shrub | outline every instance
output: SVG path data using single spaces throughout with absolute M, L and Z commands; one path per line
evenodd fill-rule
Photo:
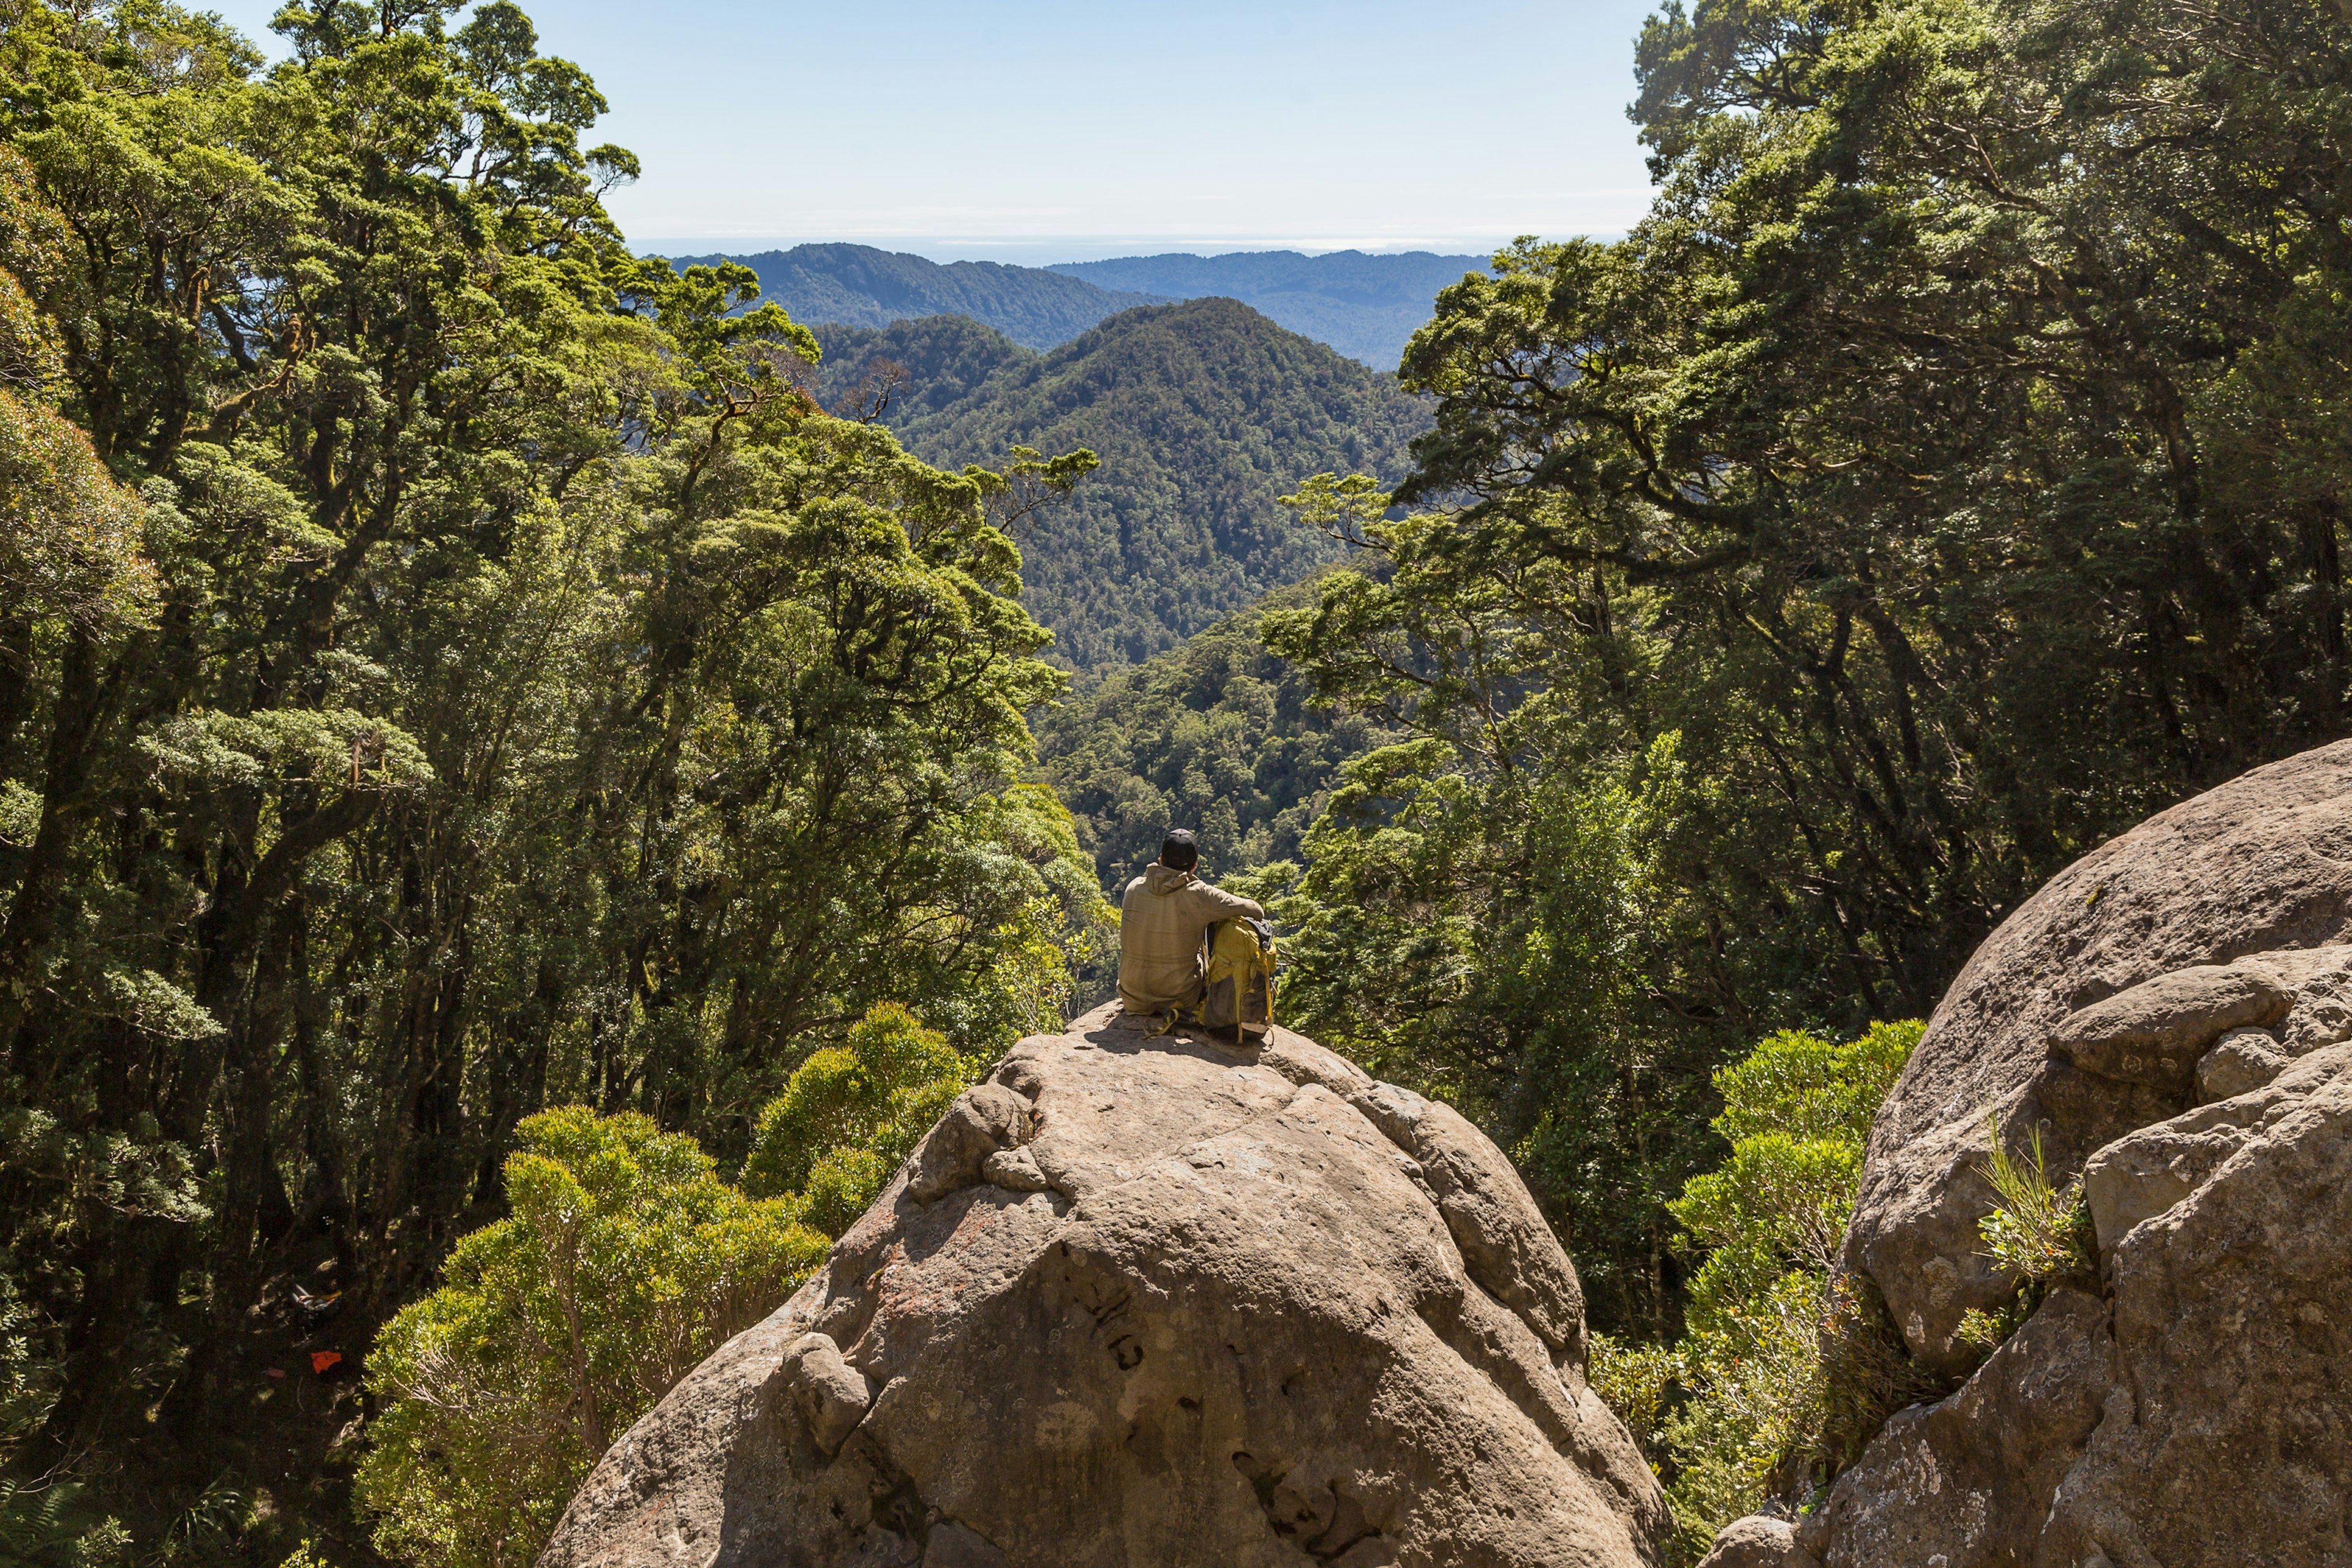
M 1865 1274 L 1840 1273 L 1829 1281 L 1819 1341 L 1821 1359 L 1819 1417 L 1803 1450 L 1795 1457 L 1801 1470 L 1794 1479 L 1817 1488 L 1854 1462 L 1891 1414 L 1949 1390 L 1949 1383 L 1921 1366 L 1911 1354 L 1879 1290 Z
M 1988 1122 L 1989 1154 L 1979 1168 L 1995 1193 L 1995 1206 L 1979 1221 L 1985 1256 L 2018 1281 L 2018 1292 L 2004 1307 L 1991 1311 L 1971 1308 L 1958 1325 L 1961 1339 L 1988 1354 L 2033 1312 L 2051 1287 L 2065 1279 L 2096 1279 L 2096 1253 L 2087 1205 L 2077 1190 L 2060 1191 L 2049 1181 L 2040 1127 L 2032 1129 L 2025 1159 L 2011 1155 L 1996 1117 Z
M 572 1492 L 613 1439 L 725 1338 L 772 1310 L 824 1256 L 826 1238 L 803 1223 L 798 1197 L 751 1198 L 719 1179 L 713 1163 L 688 1136 L 663 1133 L 644 1115 L 600 1116 L 573 1106 L 525 1120 L 503 1174 L 512 1215 L 463 1237 L 446 1263 L 443 1287 L 399 1312 L 380 1333 L 369 1362 L 368 1387 L 383 1406 L 356 1479 L 362 1501 L 376 1516 L 375 1544 L 389 1556 L 446 1568 L 520 1568 L 534 1558 Z
M 973 1078 L 975 1066 L 902 1005 L 885 1004 L 875 1007 L 850 1030 L 844 1047 L 816 1052 L 793 1073 L 783 1094 L 767 1105 L 758 1118 L 743 1184 L 756 1194 L 799 1193 L 805 1198 L 804 1220 L 829 1237 L 840 1237 L 871 1204 L 908 1152 Z
M 1674 1385 L 1683 1375 L 1683 1363 L 1676 1348 L 1620 1342 L 1612 1336 L 1596 1331 L 1589 1335 L 1587 1376 L 1591 1386 L 1625 1425 L 1643 1454 L 1654 1453 L 1659 1428 Z
M 1669 1208 L 1706 1256 L 1691 1282 L 1685 1339 L 1659 1361 L 1639 1360 L 1612 1345 L 1597 1363 L 1605 1384 L 1634 1400 L 1639 1420 L 1654 1427 L 1651 1448 L 1667 1477 L 1682 1552 L 1696 1559 L 1725 1522 L 1751 1511 L 1798 1471 L 1829 1468 L 1828 1447 L 1881 1398 L 1880 1385 L 1899 1384 L 1908 1363 L 1896 1340 L 1890 1350 L 1863 1284 L 1833 1279 L 1836 1251 L 1851 1214 L 1869 1123 L 1925 1027 L 1912 1022 L 1874 1025 L 1860 1039 L 1843 1046 L 1799 1030 L 1778 1033 L 1714 1078 L 1724 1106 L 1713 1125 L 1733 1146 L 1717 1170 L 1692 1179 Z
M 903 1005 L 877 1005 L 849 1030 L 844 1046 L 814 1053 L 760 1115 L 741 1190 L 719 1179 L 714 1163 L 689 1136 L 664 1133 L 642 1114 L 601 1117 L 576 1106 L 527 1119 L 503 1173 L 511 1216 L 463 1237 L 448 1258 L 441 1288 L 398 1313 L 380 1333 L 369 1362 L 368 1386 L 383 1405 L 356 1479 L 362 1504 L 376 1516 L 375 1544 L 388 1555 L 440 1568 L 520 1568 L 533 1559 L 572 1493 L 613 1439 L 725 1339 L 771 1311 L 821 1262 L 828 1243 L 856 1221 L 910 1149 L 973 1075 L 973 1065 Z

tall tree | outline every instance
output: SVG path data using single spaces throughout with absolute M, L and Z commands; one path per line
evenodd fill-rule
M 1451 779 L 1518 864 L 1550 865 L 1539 826 L 1605 778 L 1684 800 L 1639 838 L 1655 897 L 1612 924 L 1642 1002 L 1622 1034 L 1549 1046 L 1486 1030 L 1478 1075 L 1517 1138 L 1542 1124 L 1547 1062 L 1613 1051 L 1656 1061 L 1678 1125 L 1703 1111 L 1706 1064 L 1773 1026 L 1919 1016 L 2002 913 L 2053 870 L 2157 806 L 2343 731 L 2346 695 L 2341 553 L 2347 456 L 2332 409 L 2347 349 L 2342 90 L 2352 69 L 2352 23 L 2315 0 L 2264 0 L 2224 11 L 2168 0 L 1706 0 L 1662 11 L 1642 36 L 1636 110 L 1660 190 L 1651 215 L 1620 245 L 1521 243 L 1443 297 L 1404 358 L 1405 383 L 1439 397 L 1435 426 L 1395 500 L 1439 508 L 1424 518 L 1383 522 L 1364 487 L 1307 491 L 1308 515 L 1388 558 L 1381 574 L 1333 581 L 1317 611 L 1269 622 L 1273 646 L 1311 667 L 1325 695 L 1378 707 L 1441 746 L 1412 769 L 1366 772 L 1342 859 L 1409 827 L 1433 781 Z M 1491 936 L 1517 916 L 1496 875 L 1446 868 L 1470 884 L 1425 895 Z M 1611 1224 L 1585 1178 L 1571 1161 L 1553 1186 L 1570 1225 Z M 1323 971 L 1379 964 L 1334 921 Z M 1516 949 L 1499 942 L 1450 973 L 1457 994 Z M 1639 1170 L 1654 1157 L 1626 1132 L 1603 1163 Z M 1679 785 L 1650 762 L 1669 736 Z
M 1025 710 L 1056 690 L 1000 518 L 1084 474 L 1087 455 L 947 475 L 906 458 L 885 430 L 824 416 L 796 386 L 816 344 L 734 268 L 673 270 L 631 256 L 599 203 L 633 158 L 583 142 L 605 103 L 578 67 L 544 57 L 515 5 L 320 0 L 279 15 L 293 57 L 272 69 L 215 20 L 144 0 L 97 6 L 0 0 L 0 1242 L 55 1394 L 25 1467 L 106 1456 L 108 1504 L 149 1542 L 191 1501 L 268 1486 L 294 1515 L 340 1516 L 320 1458 L 356 1406 L 350 1383 L 277 1402 L 262 1365 L 320 1346 L 355 1357 L 373 1325 L 429 1282 L 455 1236 L 499 1214 L 500 1165 L 526 1116 L 565 1100 L 643 1112 L 739 1160 L 759 1105 L 877 1001 L 909 1003 L 968 1050 L 1012 1037 L 1059 1005 L 1066 945 L 1102 915 L 1089 865 L 1051 795 L 1026 784 Z M 222 1547 L 267 1554 L 266 1521 Z

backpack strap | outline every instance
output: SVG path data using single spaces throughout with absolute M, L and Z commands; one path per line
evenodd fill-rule
M 1197 1007 L 1189 1010 L 1173 1006 L 1155 1015 L 1147 1029 L 1148 1036 L 1153 1037 L 1164 1037 L 1181 1026 L 1200 1024 L 1201 1009 Z

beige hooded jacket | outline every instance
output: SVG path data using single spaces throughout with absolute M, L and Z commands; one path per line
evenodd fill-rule
M 1202 952 L 1203 933 L 1212 923 L 1238 916 L 1264 919 L 1264 910 L 1257 902 L 1225 892 L 1202 881 L 1191 870 L 1180 871 L 1155 863 L 1127 887 L 1122 901 L 1119 992 L 1125 1012 L 1140 1014 L 1192 1005 L 1201 998 L 1203 981 Z

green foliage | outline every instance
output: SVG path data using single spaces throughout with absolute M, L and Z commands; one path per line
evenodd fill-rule
M 1460 778 L 1462 815 L 1498 824 L 1478 858 L 1390 857 L 1363 889 L 1412 886 L 1427 952 L 1476 974 L 1517 905 L 1474 867 L 1538 861 L 1543 791 L 1640 777 L 1654 745 L 1672 736 L 1686 784 L 1643 838 L 1642 916 L 1621 923 L 1626 1037 L 1661 1068 L 1645 1100 L 1670 1109 L 1653 1130 L 1624 1117 L 1590 1162 L 1639 1215 L 1687 1174 L 1696 1086 L 1742 1041 L 1800 1020 L 1841 1032 L 1927 1010 L 1997 921 L 2059 868 L 2151 812 L 2262 763 L 2342 735 L 2352 676 L 2341 564 L 2352 460 L 2337 409 L 2352 262 L 2327 212 L 2343 175 L 2338 107 L 2352 73 L 2352 18 L 2306 0 L 2210 8 L 2175 0 L 1906 0 L 1870 5 L 1703 0 L 1654 16 L 1640 42 L 1638 120 L 1659 188 L 1650 214 L 1622 243 L 1522 241 L 1447 289 L 1402 360 L 1402 383 L 1437 400 L 1410 475 L 1298 490 L 1299 512 L 1360 569 L 1326 576 L 1315 609 L 1268 617 L 1268 646 L 1308 673 L 1315 693 L 1441 749 L 1413 778 Z M 1564 1079 L 1545 1064 L 1574 1058 L 1596 1084 L 1615 1047 L 1562 1042 L 1590 995 L 1559 992 L 1559 1024 L 1496 1008 L 1459 1030 L 1479 1047 L 1473 1096 L 1517 1152 Z M 1652 1226 L 1616 1230 L 1560 1201 L 1529 1166 L 1599 1276 L 1597 1320 L 1659 1338 L 1678 1296 Z M 1428 791 L 1413 782 L 1372 805 L 1400 826 L 1349 836 L 1347 854 L 1432 815 Z M 1412 971 L 1402 946 L 1349 981 Z
M 1869 1430 L 1918 1389 L 1919 1379 L 1864 1283 L 1836 1276 L 1836 1252 L 1853 1208 L 1870 1121 L 1924 1031 L 1916 1021 L 1875 1025 L 1844 1046 L 1801 1030 L 1780 1031 L 1714 1076 L 1723 1108 L 1712 1125 L 1732 1146 L 1720 1167 L 1692 1178 L 1668 1207 L 1704 1258 L 1689 1286 L 1685 1335 L 1671 1348 L 1598 1341 L 1592 1376 L 1667 1474 L 1681 1557 L 1696 1562 L 1721 1527 L 1800 1479 L 1822 1477 L 1850 1457 L 1841 1447 L 1859 1422 Z
M 977 1074 L 976 1063 L 956 1052 L 942 1034 L 925 1026 L 903 1006 L 879 1005 L 849 1031 L 844 1046 L 815 1052 L 794 1072 L 782 1095 L 767 1104 L 758 1119 L 743 1175 L 744 1188 L 754 1194 L 803 1193 L 807 1223 L 834 1238 L 845 1232 L 873 1201 L 904 1156 Z
M 1674 1347 L 1621 1341 L 1604 1332 L 1589 1334 L 1587 1375 L 1590 1385 L 1625 1426 L 1637 1447 L 1645 1455 L 1656 1452 L 1663 1421 L 1684 1366 Z
M 1280 325 L 1379 370 L 1391 368 L 1413 331 L 1426 321 L 1436 292 L 1483 265 L 1483 258 L 1415 253 L 1367 255 L 1353 250 L 1310 256 L 1284 251 L 1202 256 L 1175 254 L 1033 268 L 964 261 L 942 265 L 865 246 L 824 243 L 733 258 L 759 274 L 763 291 L 799 320 L 817 323 L 830 353 L 860 339 L 950 321 L 1034 351 L 1049 351 L 1115 314 L 1138 307 L 1211 297 L 1237 300 Z M 719 257 L 674 258 L 678 266 L 718 262 Z
M 1936 1400 L 1953 1391 L 1954 1382 L 1927 1370 L 1915 1361 L 1880 1292 L 1865 1275 L 1842 1272 L 1831 1280 L 1819 1338 L 1821 1408 L 1819 1424 L 1809 1443 L 1794 1456 L 1802 1465 L 1790 1482 L 1818 1495 L 1822 1485 L 1857 1460 L 1891 1415 L 1914 1404 Z
M 868 1206 L 913 1145 L 975 1075 L 976 1064 L 902 1005 L 879 1004 L 848 1030 L 843 1045 L 813 1052 L 758 1117 L 740 1190 L 723 1182 L 701 1147 L 633 1113 L 604 1118 L 579 1107 L 543 1112 L 523 1121 L 502 1176 L 512 1215 L 465 1237 L 448 1257 L 441 1288 L 398 1312 L 383 1329 L 369 1359 L 369 1387 L 383 1404 L 357 1479 L 361 1498 L 375 1518 L 374 1544 L 393 1558 L 488 1568 L 530 1561 L 575 1488 L 612 1439 L 719 1342 L 773 1310 L 821 1261 L 826 1247 Z
M 5 1257 L 0 1257 L 0 1467 L 5 1467 L 38 1427 L 55 1401 L 63 1368 L 47 1352 L 47 1335 L 21 1295 Z M 41 1568 L 72 1563 L 84 1521 L 76 1518 L 77 1489 L 68 1485 L 26 1484 L 0 1468 L 0 1564 Z
M 384 1327 L 368 1361 L 368 1388 L 383 1405 L 356 1484 L 375 1521 L 377 1548 L 400 1560 L 475 1568 L 526 1563 L 535 1556 L 572 1490 L 615 1436 L 727 1337 L 770 1312 L 822 1258 L 826 1240 L 800 1222 L 803 1205 L 790 1197 L 750 1198 L 718 1179 L 714 1163 L 689 1137 L 661 1132 L 643 1115 L 602 1116 L 570 1107 L 526 1119 L 502 1173 L 512 1215 L 465 1237 L 447 1258 L 441 1288 L 401 1310 Z
M 1055 1016 L 1109 928 L 1101 876 L 1174 812 L 1197 813 L 1288 921 L 1286 1015 L 1495 1130 L 1566 1233 L 1616 1343 L 1684 1342 L 1680 1409 L 1643 1349 L 1602 1362 L 1656 1423 L 1694 1518 L 1729 1509 L 1783 1462 L 1816 1476 L 1838 1465 L 1917 1376 L 1859 1282 L 1822 1280 L 1875 1065 L 1781 1037 L 1753 1077 L 1712 1078 L 1739 1047 L 1795 1021 L 1843 1035 L 1925 1009 L 1997 920 L 2059 867 L 2159 805 L 2346 730 L 2347 252 L 2338 224 L 2352 19 L 2312 0 L 1697 1 L 1655 16 L 1636 58 L 1658 201 L 1622 244 L 1522 242 L 1447 289 L 1391 381 L 1219 300 L 1128 311 L 1041 357 L 938 323 L 856 341 L 833 386 L 812 335 L 739 265 L 677 268 L 632 256 L 599 200 L 635 159 L 587 140 L 604 101 L 509 3 L 289 6 L 277 66 L 213 18 L 159 3 L 0 0 L 0 1245 L 8 1281 L 6 1513 L 50 1558 L 282 1561 L 304 1531 L 339 1557 L 334 1482 L 264 1510 L 257 1476 L 318 1475 L 351 1402 L 270 1399 L 249 1368 L 306 1336 L 292 1279 L 343 1280 L 343 1332 L 413 1310 L 384 1376 L 463 1364 L 486 1390 L 551 1375 L 526 1336 L 528 1280 L 475 1226 L 531 1115 L 572 1101 L 796 1173 L 795 1214 L 845 1224 L 952 1072 L 866 1062 L 898 1003 L 937 1027 L 961 1063 Z M 612 1413 L 649 1396 L 656 1372 L 584 1357 L 544 1401 L 483 1393 L 465 1419 L 534 1435 L 504 1470 L 488 1436 L 411 1447 L 402 1550 L 520 1538 Z M 1085 826 L 1035 784 L 1026 721 L 1084 669 L 1141 660 L 1342 553 L 1352 564 L 1262 615 L 1263 660 L 1227 630 L 1070 710 L 1049 759 Z M 2082 1223 L 2030 1160 L 1987 1232 L 2031 1304 Z M 592 1214 L 602 1153 L 514 1181 L 513 1254 L 554 1247 L 528 1213 Z M 733 1306 L 644 1300 L 612 1283 L 663 1373 Z M 881 407 L 858 393 L 900 348 L 919 384 Z M 1676 1217 L 1717 1245 L 1693 1272 L 1675 1250 Z M 647 1155 L 696 1192 L 716 1177 Z
M 946 407 L 928 408 L 921 382 L 909 383 L 905 416 L 887 416 L 910 449 L 943 465 L 994 460 L 1013 446 L 1097 453 L 1102 471 L 1066 503 L 1028 518 L 1019 531 L 1028 559 L 1024 602 L 1055 634 L 1055 660 L 1078 671 L 1149 659 L 1275 588 L 1297 581 L 1333 553 L 1328 542 L 1286 525 L 1276 500 L 1305 476 L 1338 467 L 1401 473 L 1408 442 L 1427 426 L 1426 406 L 1394 380 L 1279 328 L 1234 300 L 1205 300 L 1117 315 L 1045 356 L 1024 355 Z
M 2048 1177 L 2039 1127 L 2031 1133 L 2029 1152 L 2022 1160 L 2012 1156 L 1995 1128 L 1991 1150 L 1982 1168 L 1997 1196 L 1996 1207 L 1980 1221 L 1986 1257 L 2023 1281 L 2042 1281 L 2084 1271 L 2086 1254 L 2080 1241 L 2087 1211 L 2079 1194 L 2064 1194 L 2054 1189 Z
M 815 379 L 817 394 L 826 407 L 846 417 L 877 417 L 899 427 L 953 408 L 999 372 L 1028 363 L 1036 356 L 997 331 L 964 315 L 939 315 L 899 321 L 879 329 L 827 324 L 818 330 L 826 353 Z
M 1221 621 L 1139 666 L 1109 676 L 1091 691 L 1034 717 L 1043 773 L 1073 812 L 1103 887 L 1115 893 L 1155 858 L 1168 826 L 1190 826 L 1200 835 L 1202 859 L 1222 877 L 1300 858 L 1307 827 L 1328 803 L 1342 763 L 1392 738 L 1359 715 L 1313 706 L 1303 674 L 1266 651 L 1259 636 L 1266 615 L 1312 601 L 1312 581 L 1269 594 L 1249 610 Z
M 14 606 L 10 619 L 62 621 L 102 636 L 131 630 L 151 619 L 156 589 L 152 565 L 142 554 L 138 501 L 108 473 L 87 435 L 54 406 L 65 383 L 61 333 L 31 291 L 63 270 L 68 230 L 62 215 L 40 197 L 34 166 L 12 147 L 0 144 L 0 603 Z
M 1304 844 L 1306 870 L 1271 867 L 1251 889 L 1271 899 L 1286 929 L 1285 1019 L 1387 1078 L 1444 1098 L 1478 1120 L 1514 1157 L 1573 1249 L 1597 1320 L 1606 1328 L 1664 1339 L 1673 1325 L 1664 1274 L 1674 1226 L 1664 1201 L 1714 1153 L 1703 1122 L 1707 1062 L 1681 1039 L 1643 1028 L 1645 969 L 1662 917 L 1658 857 L 1693 791 L 1670 737 L 1633 767 L 1605 772 L 1506 767 L 1429 736 L 1349 760 Z M 1278 647 L 1308 611 L 1269 615 L 1267 639 Z
M 277 20 L 289 57 L 272 67 L 215 19 L 164 5 L 0 0 L 0 1040 L 1 1241 L 51 1401 L 8 1473 L 80 1480 L 143 1557 L 171 1549 L 276 1563 L 308 1531 L 323 1553 L 359 1555 L 329 1452 L 358 1407 L 348 1383 L 268 1384 L 257 1368 L 316 1341 L 292 1285 L 342 1287 L 327 1335 L 348 1351 L 432 1283 L 458 1236 L 494 1210 L 520 1124 L 551 1104 L 639 1112 L 736 1162 L 761 1107 L 879 1003 L 904 1002 L 975 1054 L 1055 1021 L 1110 919 L 1068 814 L 1035 783 L 1024 714 L 1060 692 L 1007 527 L 1070 490 L 1092 458 L 1033 451 L 948 473 L 910 457 L 886 427 L 825 415 L 808 393 L 817 343 L 738 266 L 677 268 L 631 255 L 599 199 L 636 161 L 588 135 L 606 105 L 577 66 L 546 56 L 513 4 L 292 5 Z
M 2018 1294 L 2002 1310 L 1969 1310 L 1959 1325 L 1959 1337 L 1980 1351 L 1989 1352 L 2033 1313 L 2051 1286 L 2065 1279 L 2094 1283 L 2098 1279 L 2096 1245 L 2087 1205 L 2079 1190 L 2061 1191 L 2049 1179 L 2039 1125 L 2032 1130 L 2023 1158 L 2011 1154 L 1995 1117 L 1987 1126 L 1990 1152 L 1979 1168 L 1995 1194 L 1995 1206 L 1979 1221 L 1984 1255 L 2018 1281 Z

